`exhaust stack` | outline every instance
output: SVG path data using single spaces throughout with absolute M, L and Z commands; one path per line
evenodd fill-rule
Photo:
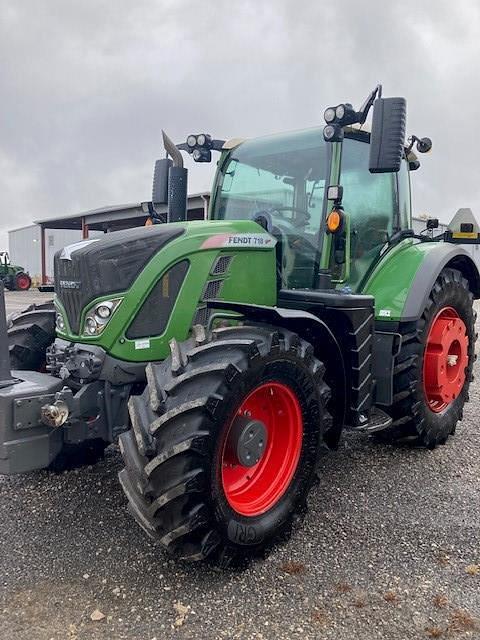
M 183 165 L 183 158 L 181 153 L 173 142 L 164 131 L 162 131 L 164 147 L 167 153 L 173 160 L 173 166 L 168 166 L 168 186 L 167 209 L 167 222 L 176 222 L 186 220 L 187 205 L 188 171 Z

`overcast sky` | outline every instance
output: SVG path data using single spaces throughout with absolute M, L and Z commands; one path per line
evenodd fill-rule
M 323 124 L 323 110 L 328 105 L 348 100 L 357 106 L 378 81 L 383 83 L 385 96 L 402 95 L 408 99 L 408 132 L 433 138 L 433 150 L 414 177 L 414 212 L 431 214 L 448 221 L 459 206 L 469 206 L 480 215 L 479 109 L 480 95 L 480 2 L 476 0 L 404 0 L 398 3 L 381 0 L 236 0 L 2 0 L 0 4 L 0 82 L 1 94 L 0 179 L 0 250 L 6 245 L 6 230 L 28 224 L 33 220 L 77 212 L 106 205 L 149 199 L 154 158 L 161 157 L 161 127 L 178 142 L 191 132 L 207 131 L 217 137 L 250 136 Z M 194 165 L 190 173 L 190 192 L 209 188 L 213 165 Z

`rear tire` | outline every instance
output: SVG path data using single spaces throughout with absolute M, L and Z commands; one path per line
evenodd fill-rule
M 394 374 L 394 403 L 390 410 L 393 421 L 392 429 L 379 435 L 381 439 L 405 440 L 432 449 L 439 444 L 444 444 L 449 436 L 455 432 L 457 422 L 462 419 L 464 403 L 468 401 L 468 391 L 475 359 L 475 326 L 476 314 L 473 308 L 473 298 L 467 281 L 458 270 L 447 268 L 440 273 L 430 294 L 422 316 L 416 323 L 411 323 L 403 337 L 401 350 L 396 359 Z M 439 331 L 438 323 L 445 322 L 452 321 L 452 329 L 456 330 L 460 339 L 457 358 L 465 371 L 459 371 L 459 382 L 464 380 L 463 384 L 451 395 L 442 402 L 432 391 L 432 375 L 426 371 L 429 367 L 429 347 L 435 349 L 434 327 Z
M 325 408 L 330 392 L 323 379 L 324 367 L 313 355 L 313 347 L 291 332 L 256 326 L 244 326 L 214 330 L 201 344 L 192 339 L 180 344 L 172 343 L 172 356 L 162 363 L 147 365 L 147 387 L 143 395 L 130 397 L 129 409 L 133 429 L 119 437 L 125 466 L 118 476 L 129 502 L 129 510 L 141 527 L 176 558 L 190 560 L 208 560 L 223 567 L 263 552 L 276 541 L 288 535 L 294 516 L 303 512 L 313 479 L 324 433 L 331 424 Z M 244 467 L 238 460 L 227 464 L 231 424 L 239 418 L 239 410 L 252 395 L 265 392 L 266 385 L 271 385 L 271 394 L 284 389 L 285 395 L 276 406 L 285 408 L 284 418 L 278 418 L 273 411 L 265 421 L 269 427 L 266 452 L 257 465 Z M 275 450 L 276 435 L 286 443 L 275 468 L 275 474 L 262 486 L 260 473 L 267 472 Z M 296 461 L 291 457 L 295 455 L 295 435 L 287 439 L 296 422 L 291 415 L 301 416 L 301 428 Z M 227 473 L 233 470 L 240 473 L 241 478 L 227 479 Z M 244 413 L 254 420 L 261 419 L 253 410 Z M 267 400 L 258 412 L 270 410 Z M 299 414 L 288 413 L 291 407 L 298 407 Z M 285 486 L 276 484 L 278 475 Z

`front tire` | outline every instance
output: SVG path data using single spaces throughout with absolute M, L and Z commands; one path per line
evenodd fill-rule
M 303 510 L 313 479 L 324 433 L 331 423 L 325 408 L 330 392 L 323 379 L 324 367 L 313 355 L 313 347 L 288 331 L 256 326 L 244 326 L 215 330 L 200 345 L 192 339 L 181 344 L 173 343 L 172 356 L 161 364 L 149 364 L 147 368 L 147 387 L 143 395 L 130 397 L 129 407 L 133 430 L 120 436 L 120 446 L 125 463 L 119 477 L 129 502 L 129 509 L 142 528 L 177 558 L 195 560 L 209 559 L 222 566 L 261 552 L 289 531 L 293 517 Z M 266 434 L 266 450 L 249 464 L 247 447 L 239 454 L 237 434 L 246 419 L 248 425 L 265 425 L 256 443 Z
M 9 351 L 11 368 L 15 370 L 27 370 L 40 371 L 44 370 L 46 362 L 46 349 L 55 339 L 55 308 L 53 302 L 49 302 L 39 305 L 32 305 L 19 314 L 11 316 L 8 321 L 9 326 L 8 331 Z
M 394 372 L 394 403 L 390 411 L 393 419 L 392 429 L 383 436 L 395 440 L 408 440 L 431 449 L 446 442 L 448 436 L 454 433 L 458 422 L 463 416 L 464 405 L 467 400 L 475 357 L 475 326 L 476 314 L 473 308 L 473 297 L 467 281 L 458 270 L 447 268 L 440 273 L 430 294 L 423 313 L 418 321 L 409 326 L 403 337 L 401 350 L 396 360 Z

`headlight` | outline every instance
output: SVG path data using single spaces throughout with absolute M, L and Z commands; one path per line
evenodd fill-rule
M 187 138 L 187 146 L 189 146 L 191 148 L 195 147 L 197 144 L 197 137 L 194 135 L 189 135 Z
M 121 299 L 114 299 L 112 300 L 102 301 L 89 310 L 85 319 L 83 334 L 87 336 L 95 336 L 102 332 L 104 328 L 107 324 L 121 301 Z
M 64 332 L 66 328 L 66 326 L 65 321 L 63 317 L 60 313 L 56 313 L 56 327 L 60 332 Z
M 325 125 L 323 132 L 325 140 L 329 140 L 333 138 L 335 134 L 336 130 L 334 129 L 336 128 L 331 125 L 327 125 L 326 127 Z
M 324 140 L 330 142 L 338 141 L 342 140 L 344 135 L 343 130 L 341 126 L 337 124 L 329 124 L 324 127 L 323 134 Z
M 328 125 L 329 124 L 334 121 L 336 116 L 336 112 L 335 108 L 331 107 L 326 109 L 324 113 L 324 118 Z
M 198 146 L 204 146 L 206 142 L 206 138 L 205 134 L 201 134 L 197 136 L 197 142 Z
M 104 302 L 106 303 L 99 304 L 95 309 L 95 314 L 100 321 L 104 321 L 108 319 L 111 315 L 112 311 L 112 303 L 110 302 Z
M 335 110 L 335 115 L 337 120 L 341 120 L 344 118 L 345 114 L 345 105 L 343 104 L 341 104 L 337 106 Z
M 85 326 L 85 332 L 89 335 L 96 335 L 97 331 L 97 324 L 94 319 L 95 318 L 89 317 L 86 319 Z

